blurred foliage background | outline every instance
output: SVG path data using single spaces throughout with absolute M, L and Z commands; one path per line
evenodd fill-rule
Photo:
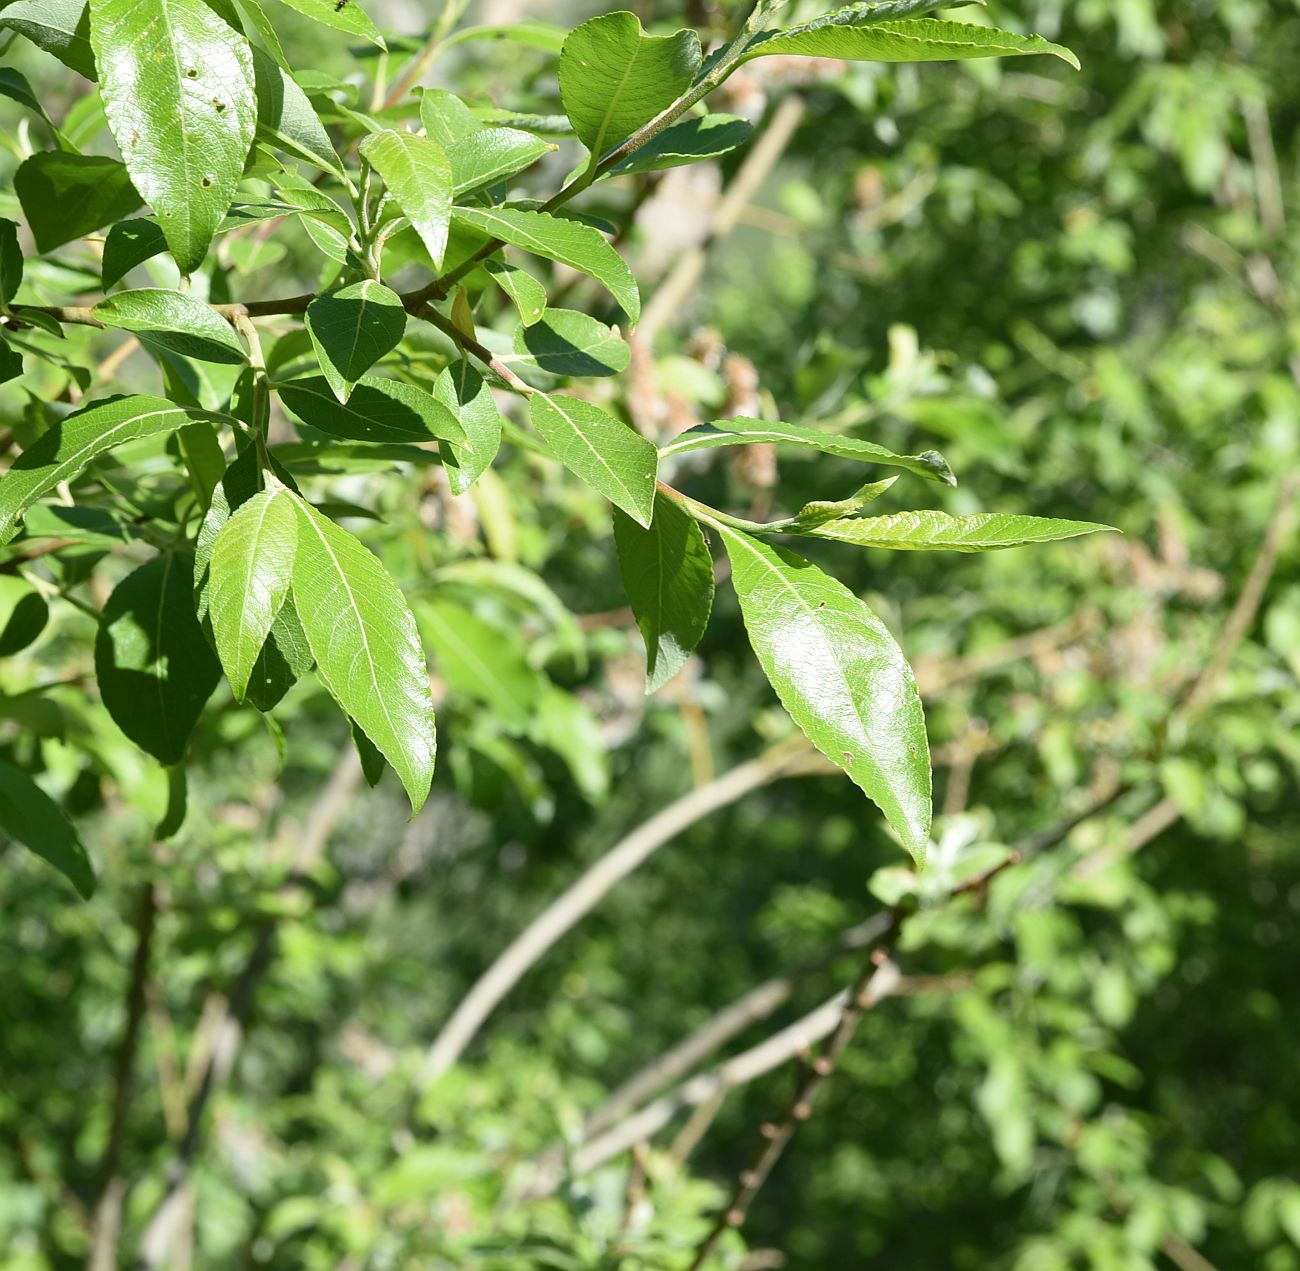
M 721 163 L 611 183 L 587 208 L 621 226 L 651 307 L 635 365 L 610 390 L 636 422 L 670 429 L 775 403 L 784 418 L 850 428 L 903 452 L 937 446 L 962 483 L 941 493 L 950 512 L 990 508 L 1109 522 L 1124 532 L 980 557 L 814 546 L 899 634 L 926 687 L 940 817 L 933 870 L 951 878 L 1036 834 L 1060 838 L 965 901 L 928 907 L 923 893 L 893 958 L 893 992 L 868 1012 L 853 1044 L 756 1203 L 743 1237 L 727 1237 L 710 1266 L 760 1268 L 1300 1268 L 1300 547 L 1284 518 L 1300 462 L 1300 8 L 1292 0 L 994 0 L 960 19 L 1037 32 L 1075 48 L 1084 69 L 1031 59 L 945 66 L 846 66 L 787 59 L 736 75 L 714 106 L 755 123 L 755 141 Z M 488 681 L 427 635 L 438 667 L 443 732 L 434 796 L 408 825 L 399 788 L 360 788 L 346 736 L 317 688 L 301 683 L 286 702 L 291 759 L 265 724 L 218 698 L 197 734 L 189 818 L 175 840 L 154 844 L 166 784 L 82 690 L 90 618 L 55 608 L 38 643 L 0 668 L 0 726 L 11 747 L 40 747 L 50 783 L 80 815 L 102 879 L 80 905 L 61 878 L 19 848 L 5 848 L 0 886 L 0 1265 L 15 1271 L 84 1265 L 93 1210 L 107 1183 L 123 1197 L 122 1265 L 229 1267 L 683 1268 L 796 1079 L 797 1059 L 682 1114 L 635 1151 L 583 1170 L 583 1121 L 623 1080 L 758 983 L 811 962 L 784 1000 L 723 1051 L 741 1052 L 795 1020 L 858 973 L 841 934 L 916 886 L 862 794 L 840 776 L 777 776 L 691 822 L 555 942 L 485 1023 L 456 1065 L 430 1082 L 425 1052 L 466 992 L 512 938 L 587 867 L 657 811 L 771 748 L 791 733 L 744 640 L 729 592 L 683 678 L 648 700 L 599 499 L 518 450 L 470 495 L 453 501 L 430 472 L 356 474 L 346 498 L 385 515 L 385 557 L 416 604 L 455 602 L 501 673 Z M 790 512 L 855 474 L 834 459 L 709 452 L 689 478 L 717 505 L 763 516 Z M 506 40 L 446 47 L 425 80 L 523 112 L 557 109 L 553 53 Z M 361 84 L 420 45 L 434 6 L 371 0 L 376 21 L 411 37 L 382 65 L 276 5 L 294 64 Z M 232 241 L 212 285 L 244 299 L 317 284 L 303 230 Z M 20 40 L 7 55 L 58 121 L 86 110 L 87 86 Z M 634 6 L 649 30 L 689 23 L 716 35 L 741 15 L 725 0 L 647 0 Z M 133 1080 L 115 1073 L 140 930 L 152 930 Z M 591 5 L 471 4 L 463 21 L 576 23 Z M 1229 616 L 1262 549 L 1277 549 L 1237 649 Z M 1193 719 L 1171 713 L 1218 651 L 1235 654 Z M 5 178 L 39 126 L 1 100 Z M 4 426 L 19 437 L 38 400 L 3 388 Z M 157 370 L 143 357 L 122 366 L 120 383 L 152 392 Z M 124 1136 L 110 1151 L 114 1099 L 128 1099 Z M 883 511 L 909 507 L 907 482 L 883 496 Z

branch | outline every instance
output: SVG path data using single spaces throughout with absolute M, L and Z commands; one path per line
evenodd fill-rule
M 454 1065 L 500 1001 L 559 939 L 574 927 L 625 876 L 645 861 L 654 851 L 709 814 L 736 801 L 778 777 L 823 769 L 819 755 L 814 770 L 809 750 L 800 738 L 796 744 L 778 744 L 757 758 L 737 766 L 709 784 L 690 791 L 638 827 L 606 853 L 526 927 L 470 989 L 431 1046 L 415 1081 L 423 1090 Z

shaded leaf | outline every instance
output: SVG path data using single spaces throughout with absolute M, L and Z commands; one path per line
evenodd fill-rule
M 94 893 L 96 881 L 87 853 L 73 826 L 60 809 L 29 775 L 8 763 L 0 762 L 0 831 L 24 845 L 48 862 L 69 880 L 83 899 L 89 899 Z
M 291 155 L 303 159 L 326 172 L 342 177 L 343 167 L 325 128 L 306 94 L 275 59 L 257 47 L 252 47 L 255 82 L 258 133 L 264 138 Z
M 0 308 L 8 308 L 21 285 L 23 274 L 23 259 L 17 236 L 18 225 L 11 220 L 0 218 Z
M 395 347 L 405 332 L 406 312 L 399 296 L 384 285 L 371 279 L 364 280 L 322 293 L 307 308 L 305 320 L 325 376 L 340 402 L 346 402 L 353 385 L 366 371 Z
M 625 370 L 630 360 L 630 348 L 616 330 L 579 311 L 550 308 L 536 324 L 519 326 L 514 336 L 514 355 L 503 360 L 513 364 L 534 367 L 556 376 L 592 377 L 613 375 Z
M 198 360 L 224 364 L 241 364 L 247 361 L 244 347 L 230 325 L 209 306 L 187 294 L 164 288 L 145 288 L 114 293 L 94 306 L 93 315 L 107 326 L 128 330 L 139 336 L 143 343 Z
M 112 225 L 106 237 L 101 265 L 103 287 L 106 292 L 134 268 L 166 250 L 166 240 L 160 226 L 152 219 L 138 218 L 118 222 Z
M 0 656 L 7 657 L 23 650 L 39 637 L 48 622 L 48 605 L 43 595 L 26 579 L 18 576 L 0 575 Z
M 143 202 L 124 165 L 110 158 L 51 151 L 34 154 L 24 161 L 14 173 L 13 184 L 40 252 L 44 253 L 129 215 Z
M 0 27 L 7 27 L 24 36 L 46 52 L 50 53 L 71 69 L 92 82 L 96 79 L 96 68 L 89 38 L 89 20 L 85 0 L 16 0 L 0 13 Z
M 700 118 L 688 119 L 669 127 L 610 169 L 611 174 L 626 174 L 659 171 L 717 157 L 734 149 L 747 141 L 753 128 L 744 118 L 723 114 L 711 114 Z
M 276 391 L 288 410 L 309 426 L 335 437 L 370 442 L 426 442 L 436 439 L 467 445 L 471 443 L 458 417 L 439 398 L 415 386 L 381 377 L 365 377 L 356 384 L 346 404 L 338 402 L 325 378 L 318 376 L 276 384 Z
M 654 692 L 679 671 L 704 634 L 710 616 L 715 588 L 712 557 L 699 524 L 675 503 L 656 494 L 652 524 L 647 530 L 616 509 L 612 522 L 622 582 L 646 646 L 646 693 Z
M 502 417 L 489 386 L 464 358 L 448 365 L 439 375 L 434 386 L 434 396 L 460 424 L 467 443 L 440 448 L 452 494 L 464 494 L 492 464 L 499 449 L 502 431 Z

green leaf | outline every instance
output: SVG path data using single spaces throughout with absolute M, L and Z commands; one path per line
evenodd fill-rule
M 483 267 L 495 283 L 509 298 L 518 312 L 522 323 L 528 327 L 538 321 L 546 310 L 547 298 L 543 285 L 525 271 L 497 257 L 483 261 Z
M 276 618 L 290 591 L 299 522 L 291 494 L 282 487 L 254 495 L 229 518 L 215 540 L 209 569 L 208 608 L 219 657 L 236 699 L 243 700 L 252 674 Z
M 363 777 L 371 788 L 376 787 L 388 767 L 382 755 L 365 734 L 355 720 L 349 717 L 350 734 L 361 764 Z
M 45 253 L 131 214 L 143 202 L 123 164 L 106 157 L 51 151 L 34 154 L 23 162 L 14 173 L 13 184 L 40 252 Z
M 647 530 L 616 510 L 612 519 L 621 579 L 646 646 L 646 693 L 652 693 L 677 674 L 702 637 L 709 621 L 715 589 L 712 559 L 700 525 L 675 503 L 656 495 L 652 523 Z
M 569 265 L 588 275 L 607 288 L 634 324 L 640 313 L 640 297 L 634 277 L 618 252 L 593 227 L 540 212 L 513 208 L 457 208 L 453 209 L 453 220 L 534 254 Z
M 352 717 L 396 771 L 410 799 L 413 815 L 423 805 L 431 785 L 436 749 L 433 708 L 427 672 L 414 620 L 394 580 L 368 548 L 300 499 L 294 499 L 299 517 L 298 547 L 293 570 L 293 593 L 301 623 L 318 665 L 318 675 L 345 712 Z
M 417 607 L 417 625 L 432 651 L 434 667 L 452 690 L 486 704 L 506 728 L 520 731 L 527 727 L 540 695 L 543 681 L 527 661 L 522 647 L 507 632 L 486 622 L 462 606 L 446 600 L 428 600 Z
M 413 385 L 378 377 L 364 377 L 354 388 L 346 404 L 338 402 L 325 378 L 318 376 L 276 384 L 276 391 L 289 411 L 311 427 L 335 437 L 368 442 L 426 442 L 436 439 L 467 446 L 472 444 L 458 416 L 441 399 Z
M 301 209 L 301 221 L 304 229 L 318 249 L 330 259 L 340 264 L 347 262 L 352 224 L 334 201 L 304 181 L 300 186 L 297 173 L 285 173 L 280 176 L 277 192 L 285 204 Z
M 90 0 L 91 38 L 101 75 L 101 88 L 109 127 L 137 190 L 154 209 L 181 274 L 189 275 L 202 263 L 211 240 L 227 212 L 255 135 L 257 110 L 252 52 L 246 40 L 201 0 Z
M 619 374 L 630 362 L 630 348 L 616 330 L 579 311 L 552 308 L 546 310 L 539 322 L 518 327 L 514 339 L 514 356 L 502 359 L 509 364 L 535 367 L 555 376 L 597 377 Z
M 1026 36 L 973 25 L 923 18 L 859 25 L 864 12 L 862 5 L 852 5 L 810 23 L 784 31 L 764 32 L 751 42 L 740 59 L 740 64 L 763 56 L 790 55 L 864 61 L 897 62 L 947 61 L 983 57 L 1052 54 L 1079 70 L 1078 60 L 1070 50 L 1037 36 Z
M 16 531 L 16 522 L 26 508 L 46 493 L 78 474 L 92 459 L 116 445 L 139 438 L 170 433 L 194 420 L 208 420 L 216 424 L 232 422 L 223 416 L 200 410 L 180 407 L 163 399 L 146 396 L 131 396 L 90 405 L 53 426 L 28 448 L 0 479 L 0 543 L 8 542 Z
M 875 801 L 918 864 L 924 860 L 931 820 L 931 778 L 923 712 L 917 684 L 899 646 L 873 611 L 840 583 L 795 554 L 715 522 L 733 564 L 732 578 L 752 646 L 785 708 L 807 737 Z
M 891 477 L 861 487 L 847 499 L 834 501 L 818 500 L 808 502 L 793 516 L 784 521 L 772 523 L 767 529 L 798 533 L 803 533 L 830 521 L 858 515 L 862 509 L 872 503 L 891 488 L 899 478 Z
M 23 274 L 23 259 L 17 236 L 18 226 L 11 220 L 0 218 L 0 309 L 8 308 L 21 285 Z
M 287 153 L 341 178 L 344 174 L 342 164 L 319 117 L 307 96 L 272 56 L 253 46 L 252 50 L 259 135 Z
M 928 451 L 912 456 L 899 455 L 883 447 L 860 439 L 825 433 L 813 427 L 779 422 L 773 423 L 742 417 L 729 420 L 717 420 L 687 429 L 661 448 L 660 455 L 665 457 L 697 449 L 755 443 L 793 444 L 848 459 L 900 467 L 919 475 L 951 485 L 957 484 L 946 462 L 938 452 Z
M 214 489 L 223 477 L 227 465 L 225 455 L 215 427 L 209 421 L 197 421 L 179 430 L 175 436 L 175 443 L 185 467 L 200 510 L 205 513 L 209 507 Z
M 717 157 L 734 149 L 747 141 L 753 128 L 744 118 L 722 114 L 711 114 L 704 117 L 684 120 L 668 128 L 609 170 L 612 175 L 659 171 Z
M 66 140 L 50 120 L 27 78 L 20 72 L 10 67 L 0 67 L 0 94 L 17 102 L 35 114 L 47 125 L 61 148 L 73 148 L 66 145 Z
M 500 447 L 503 421 L 490 387 L 465 359 L 447 365 L 439 375 L 434 386 L 434 396 L 460 424 L 466 437 L 466 444 L 440 448 L 452 494 L 464 494 L 492 464 Z
M 156 556 L 117 585 L 101 615 L 95 650 L 96 675 L 103 704 L 122 732 L 142 749 L 167 765 L 183 761 L 191 732 L 220 677 L 221 668 L 205 638 L 195 612 L 192 590 L 193 557 L 169 551 Z
M 643 526 L 650 526 L 655 498 L 657 455 L 652 443 L 596 405 L 570 395 L 549 395 L 538 392 L 530 400 L 531 419 L 545 443 L 562 463 Z
M 452 193 L 452 169 L 448 156 L 436 141 L 409 133 L 384 130 L 367 136 L 360 146 L 362 155 L 382 177 L 393 197 L 411 222 L 430 255 L 436 268 L 441 268 L 445 254 L 450 224 Z
M 646 37 L 637 16 L 626 11 L 600 15 L 580 25 L 566 38 L 559 58 L 558 73 L 562 103 L 576 133 L 592 153 L 593 163 L 661 113 L 689 90 L 702 67 L 699 39 L 693 30 L 685 29 L 665 37 Z
M 54 56 L 75 72 L 92 81 L 96 79 L 95 62 L 89 39 L 89 21 L 85 0 L 16 0 L 0 13 L 0 27 L 7 27 L 26 37 L 40 48 Z
M 139 336 L 143 343 L 198 360 L 223 364 L 242 364 L 248 360 L 243 345 L 229 324 L 209 306 L 189 295 L 165 288 L 146 288 L 115 293 L 94 306 L 93 315 L 107 326 L 128 330 Z
M 530 133 L 505 127 L 486 127 L 447 146 L 446 157 L 450 165 L 453 193 L 457 196 L 490 184 L 526 169 L 547 153 L 559 148 Z
M 804 532 L 817 537 L 864 546 L 901 550 L 952 550 L 964 552 L 979 552 L 1064 539 L 1114 529 L 1102 524 L 1021 515 L 988 513 L 956 516 L 939 511 L 926 510 L 895 513 L 887 516 L 867 518 L 853 517 L 830 520 Z
M 340 402 L 346 403 L 353 385 L 377 362 L 397 345 L 405 331 L 406 313 L 400 297 L 384 285 L 371 279 L 364 280 L 322 293 L 307 308 L 305 321 L 325 376 Z
M 235 0 L 236 7 L 244 19 L 243 28 L 246 34 L 251 29 L 261 40 L 263 45 L 283 70 L 291 74 L 292 70 L 272 22 L 267 16 L 260 0 Z M 257 50 L 254 44 L 255 56 Z
M 26 648 L 40 636 L 48 621 L 48 605 L 43 595 L 26 579 L 18 576 L 0 575 L 0 657 L 12 656 Z
M 289 7 L 331 28 L 367 39 L 381 48 L 385 47 L 384 41 L 374 24 L 361 7 L 359 0 L 346 0 L 342 4 L 337 0 L 281 0 Z
M 6 383 L 21 376 L 24 368 L 21 355 L 13 349 L 4 341 L 0 339 L 0 384 Z
M 24 845 L 48 862 L 69 880 L 83 899 L 89 899 L 95 891 L 95 876 L 86 851 L 73 826 L 60 809 L 29 775 L 7 763 L 0 762 L 0 831 Z
M 455 143 L 483 130 L 488 127 L 459 96 L 447 90 L 427 88 L 420 93 L 420 120 L 428 136 L 446 150 Z
M 101 265 L 103 290 L 107 291 L 141 263 L 154 257 L 166 250 L 166 240 L 160 226 L 152 219 L 139 218 L 117 222 L 112 225 L 106 237 Z

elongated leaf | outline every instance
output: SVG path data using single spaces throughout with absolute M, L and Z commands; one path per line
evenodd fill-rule
M 51 864 L 69 880 L 83 899 L 89 899 L 94 893 L 96 881 L 87 853 L 74 828 L 60 809 L 29 775 L 8 763 L 0 762 L 0 832 L 24 845 Z
M 773 523 L 772 528 L 788 532 L 803 533 L 830 521 L 859 515 L 863 509 L 889 490 L 897 481 L 899 477 L 890 477 L 861 487 L 847 499 L 834 501 L 818 500 L 808 502 L 793 516 L 782 522 Z
M 116 587 L 102 613 L 95 648 L 96 676 L 104 705 L 121 731 L 141 748 L 165 764 L 178 764 L 185 758 L 189 737 L 207 700 L 220 678 L 221 667 L 207 642 L 197 618 L 192 593 L 193 557 L 165 551 L 129 575 Z
M 345 712 L 353 718 L 398 774 L 416 813 L 424 803 L 431 783 L 436 749 L 433 709 L 426 668 L 413 617 L 394 581 L 375 556 L 357 540 L 301 500 L 295 500 L 299 518 L 299 537 L 293 577 L 293 593 L 302 626 L 317 661 L 319 676 Z
M 541 318 L 546 308 L 546 292 L 542 284 L 523 270 L 501 259 L 490 259 L 483 262 L 483 268 L 514 304 L 524 326 L 530 326 Z
M 619 511 L 614 511 L 614 534 L 622 581 L 647 649 L 646 692 L 652 693 L 677 674 L 704 634 L 710 616 L 715 588 L 712 558 L 699 524 L 672 501 L 656 495 L 652 525 L 646 530 Z
M 43 595 L 26 578 L 0 574 L 0 657 L 9 657 L 26 648 L 38 638 L 48 622 L 48 605 Z
M 101 75 L 101 87 L 108 124 L 136 188 L 155 211 L 179 269 L 188 276 L 202 263 L 210 242 L 228 209 L 258 124 L 253 59 L 248 42 L 201 0 L 90 0 L 91 38 Z
M 129 215 L 143 202 L 123 164 L 106 157 L 50 151 L 34 154 L 20 165 L 13 176 L 14 187 L 40 252 L 46 252 Z
M 358 0 L 346 0 L 341 4 L 336 0 L 281 0 L 289 7 L 331 28 L 350 34 L 360 36 L 381 47 L 385 47 L 384 40 Z
M 829 434 L 807 426 L 739 417 L 731 420 L 717 420 L 688 429 L 662 447 L 660 453 L 664 457 L 697 449 L 753 443 L 783 443 L 796 445 L 848 459 L 900 467 L 925 477 L 952 485 L 957 484 L 946 462 L 938 452 L 928 451 L 912 456 L 899 455 L 873 443 L 855 438 Z
M 1113 529 L 1101 524 L 1021 515 L 988 513 L 955 516 L 939 511 L 912 511 L 871 518 L 852 517 L 831 520 L 804 531 L 816 537 L 864 546 L 903 550 L 952 550 L 964 552 L 979 552 L 1064 539 Z
M 459 141 L 481 131 L 487 126 L 459 96 L 445 89 L 426 88 L 420 94 L 420 120 L 428 136 L 446 150 Z
M 216 537 L 209 568 L 208 606 L 218 654 L 236 699 L 243 700 L 253 671 L 275 620 L 290 591 L 297 540 L 298 518 L 290 493 L 282 488 L 254 495 L 231 516 Z
M 343 176 L 342 165 L 325 128 L 306 94 L 273 57 L 258 48 L 252 47 L 259 136 L 282 150 L 337 176 Z
M 193 420 L 207 420 L 215 424 L 230 423 L 224 416 L 201 410 L 180 407 L 164 399 L 146 396 L 130 396 L 88 406 L 52 427 L 21 455 L 9 471 L 0 477 L 0 543 L 8 542 L 16 531 L 17 520 L 26 508 L 61 482 L 76 476 L 94 457 L 123 442 L 172 432 Z
M 451 169 L 453 193 L 457 196 L 490 184 L 524 170 L 557 147 L 528 132 L 504 127 L 486 127 L 450 144 L 445 151 Z
M 1025 36 L 973 25 L 928 19 L 909 19 L 856 25 L 862 6 L 854 5 L 811 23 L 782 32 L 764 33 L 751 42 L 739 61 L 743 63 L 762 56 L 791 55 L 865 61 L 898 62 L 948 61 L 974 58 L 1046 54 L 1054 55 L 1078 69 L 1078 60 L 1070 50 L 1037 36 Z
M 533 395 L 530 406 L 532 422 L 553 453 L 563 464 L 643 526 L 649 526 L 653 515 L 657 459 L 653 444 L 596 405 L 568 395 L 549 395 L 540 392 Z
M 101 267 L 103 288 L 107 291 L 135 267 L 166 250 L 166 240 L 160 227 L 152 219 L 138 218 L 118 222 L 111 227 L 106 238 Z
M 347 402 L 352 386 L 378 361 L 396 346 L 405 331 L 406 313 L 400 297 L 384 285 L 371 279 L 323 292 L 308 307 L 305 320 L 325 376 L 340 402 Z
M 598 231 L 579 222 L 562 219 L 542 212 L 510 208 L 458 208 L 453 208 L 453 219 L 531 253 L 569 265 L 588 275 L 607 288 L 634 324 L 640 313 L 640 297 L 635 280 L 623 259 Z
M 361 152 L 383 179 L 387 187 L 420 236 L 436 267 L 441 268 L 445 254 L 450 224 L 452 193 L 452 168 L 446 153 L 438 143 L 429 138 L 391 130 L 384 130 L 370 135 L 362 142 Z
M 288 596 L 280 607 L 247 681 L 244 701 L 264 712 L 271 710 L 315 661 L 297 616 L 292 598 Z M 195 608 L 199 620 L 210 628 L 209 589 L 212 556 L 218 536 L 233 514 L 261 491 L 263 479 L 255 447 L 250 444 L 237 456 L 213 490 L 210 503 L 199 529 L 195 545 L 194 584 Z M 215 649 L 216 639 L 214 633 L 209 640 Z
M 596 377 L 619 374 L 630 362 L 630 348 L 617 331 L 579 311 L 552 308 L 546 310 L 540 321 L 530 326 L 522 325 L 517 329 L 514 340 L 514 356 L 503 359 L 511 364 L 534 367 L 556 376 Z
M 853 779 L 882 810 L 887 820 L 919 863 L 924 859 L 931 819 L 931 780 L 923 711 L 915 680 L 898 644 L 871 609 L 838 582 L 798 555 L 716 523 L 733 565 L 732 578 L 752 646 L 785 708 L 814 745 Z
M 689 90 L 699 72 L 702 58 L 698 35 L 692 30 L 681 30 L 668 37 L 646 37 L 637 16 L 628 12 L 616 12 L 595 17 L 576 28 L 565 40 L 559 59 L 558 73 L 562 102 L 577 134 L 591 152 L 593 161 L 628 138 Z
M 14 222 L 0 217 L 0 308 L 8 308 L 21 285 L 23 274 L 23 259 L 17 236 L 18 225 Z
M 417 387 L 389 379 L 367 376 L 357 383 L 346 404 L 340 404 L 324 377 L 312 377 L 278 384 L 275 389 L 288 410 L 309 426 L 336 437 L 367 442 L 426 442 L 436 439 L 472 446 L 459 417 L 438 398 Z
M 747 141 L 752 131 L 751 125 L 743 118 L 722 114 L 711 114 L 704 117 L 685 120 L 666 129 L 612 168 L 611 174 L 625 174 L 658 171 L 717 157 L 734 149 Z
M 93 307 L 94 316 L 106 325 L 134 332 L 146 344 L 198 360 L 226 364 L 241 364 L 247 361 L 244 347 L 229 324 L 207 305 L 187 294 L 164 288 L 148 288 L 118 292 Z
M 434 385 L 434 396 L 460 424 L 465 434 L 466 444 L 440 448 L 452 494 L 464 494 L 492 464 L 500 447 L 503 421 L 491 390 L 483 379 L 463 358 L 443 369 Z
M 329 258 L 340 264 L 346 263 L 352 228 L 351 222 L 335 202 L 305 181 L 299 186 L 297 173 L 280 175 L 277 192 L 285 204 L 302 209 L 301 220 L 304 229 L 318 249 Z
M 72 70 L 92 81 L 96 79 L 95 62 L 89 39 L 89 23 L 85 0 L 16 0 L 0 13 L 0 28 L 6 27 L 20 33 L 42 49 L 56 57 Z
M 522 646 L 499 628 L 493 626 L 459 604 L 444 600 L 428 600 L 416 608 L 417 624 L 432 652 L 434 667 L 452 690 L 488 705 L 503 725 L 519 731 L 527 727 L 545 682 L 527 662 Z

